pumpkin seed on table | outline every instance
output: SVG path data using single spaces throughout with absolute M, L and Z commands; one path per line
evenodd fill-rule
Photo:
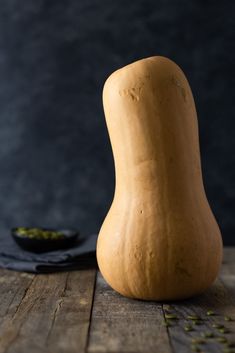
M 214 336 L 215 336 L 213 332 L 208 332 L 210 331 L 206 332 L 202 332 L 201 335 L 205 338 L 214 338 Z
M 213 323 L 211 326 L 214 328 L 219 329 L 223 329 L 224 327 L 224 325 L 222 324 L 217 323 Z
M 200 346 L 193 344 L 192 346 L 191 344 L 191 349 L 195 352 L 202 352 L 202 350 Z
M 201 320 L 201 318 L 199 316 L 195 315 L 189 315 L 188 314 L 187 319 L 192 320 Z
M 165 316 L 166 319 L 177 320 L 178 320 L 178 319 L 177 315 L 173 314 L 170 314 L 166 313 Z
M 220 328 L 218 331 L 223 334 L 229 333 L 229 330 L 227 328 L 223 327 L 224 328 Z
M 164 324 L 166 327 L 170 327 L 172 323 L 170 320 L 166 320 L 164 323 Z
M 212 310 L 208 310 L 206 314 L 208 315 L 206 316 L 214 316 L 215 314 L 216 313 Z
M 184 330 L 188 332 L 193 331 L 193 327 L 190 325 L 185 325 L 184 328 Z
M 198 337 L 199 338 L 194 338 L 191 340 L 192 344 L 205 344 L 206 342 L 206 340 L 202 338 Z
M 233 321 L 233 319 L 229 316 L 225 316 L 224 319 L 226 321 Z
M 228 342 L 227 338 L 223 336 L 218 336 L 220 337 L 216 337 L 216 340 L 220 343 L 227 343 Z

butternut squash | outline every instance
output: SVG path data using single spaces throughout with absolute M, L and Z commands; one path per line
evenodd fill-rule
M 205 193 L 202 179 L 199 144 L 197 118 L 194 101 L 189 85 L 181 69 L 169 59 L 156 56 L 137 61 L 113 73 L 106 81 L 103 92 L 103 104 L 114 157 L 116 176 L 116 184 L 113 202 L 100 231 L 97 244 L 97 257 L 100 270 L 106 280 L 114 290 L 128 297 L 149 300 L 174 300 L 187 298 L 205 291 L 215 281 L 222 259 L 222 241 L 220 231 L 208 203 Z

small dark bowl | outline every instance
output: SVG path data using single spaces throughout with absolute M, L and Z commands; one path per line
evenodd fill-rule
M 79 234 L 79 232 L 75 230 L 67 229 L 53 229 L 37 228 L 38 230 L 45 231 L 55 231 L 61 234 L 63 236 L 60 238 L 54 238 L 56 239 L 49 238 L 47 239 L 43 238 L 29 237 L 29 235 L 23 235 L 19 233 L 19 228 L 12 228 L 11 233 L 13 238 L 18 245 L 25 250 L 32 252 L 37 253 L 47 252 L 60 249 L 65 249 L 73 246 Z M 31 228 L 27 228 L 23 227 L 29 232 Z

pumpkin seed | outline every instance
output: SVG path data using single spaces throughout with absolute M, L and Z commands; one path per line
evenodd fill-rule
M 193 329 L 194 328 L 190 325 L 185 325 L 184 330 L 188 332 L 192 331 Z
M 223 334 L 229 333 L 229 330 L 227 328 L 223 327 L 224 328 L 219 329 L 219 332 Z
M 207 316 L 214 316 L 215 315 L 214 311 L 210 310 L 207 311 Z
M 193 320 L 193 323 L 196 325 L 201 325 L 202 323 L 202 321 L 200 320 Z
M 200 338 L 194 338 L 190 341 L 194 344 L 205 344 L 206 343 L 205 339 L 198 337 Z
M 201 318 L 199 316 L 195 315 L 189 315 L 188 314 L 187 319 L 192 320 L 201 320 Z
M 218 329 L 223 329 L 224 327 L 224 325 L 216 323 L 212 324 L 212 327 Z
M 165 318 L 168 319 L 174 320 L 178 320 L 178 317 L 174 314 L 165 314 Z
M 204 338 L 213 338 L 214 337 L 214 333 L 212 332 L 203 332 L 201 333 Z
M 24 237 L 39 239 L 61 239 L 65 238 L 65 235 L 58 231 L 47 230 L 39 228 L 29 228 L 19 227 L 21 228 L 16 228 L 16 231 L 17 235 Z
M 164 323 L 164 324 L 166 327 L 170 327 L 171 325 L 171 321 L 170 320 L 166 320 Z
M 225 316 L 224 319 L 226 321 L 233 321 L 233 319 L 231 317 L 227 316 Z

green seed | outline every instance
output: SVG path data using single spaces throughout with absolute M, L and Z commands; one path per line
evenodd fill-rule
M 225 316 L 224 319 L 226 321 L 233 321 L 233 319 L 231 317 L 227 316 Z
M 203 332 L 201 333 L 204 338 L 213 338 L 214 337 L 214 333 L 212 332 Z
M 46 230 L 38 228 L 27 228 L 19 227 L 21 228 L 17 228 L 17 234 L 23 237 L 27 237 L 33 239 L 31 238 L 38 239 L 44 239 L 42 240 L 49 239 L 61 239 L 65 237 L 62 233 L 55 231 Z
M 176 315 L 172 314 L 165 314 L 165 318 L 167 319 L 178 320 L 178 317 Z
M 190 325 L 186 325 L 184 328 L 185 331 L 189 332 L 193 330 L 193 327 Z
M 191 344 L 191 349 L 195 352 L 201 352 L 201 348 L 197 345 L 193 344 L 192 346 Z
M 201 318 L 199 316 L 195 315 L 189 315 L 188 314 L 187 319 L 192 320 L 201 320 Z
M 214 316 L 215 315 L 214 311 L 210 310 L 207 311 L 207 316 Z
M 206 343 L 205 339 L 198 337 L 200 338 L 194 338 L 190 341 L 194 344 L 205 344 Z
M 166 320 L 164 323 L 164 324 L 166 327 L 170 327 L 171 325 L 171 321 L 170 320 Z
M 218 329 L 223 329 L 224 327 L 224 325 L 216 323 L 212 324 L 212 327 Z
M 21 235 L 27 234 L 27 232 L 25 228 L 21 227 L 19 228 L 17 228 L 17 233 Z
M 223 337 L 224 336 L 220 336 L 215 339 L 220 343 L 227 343 L 227 338 Z
M 226 328 L 222 328 L 218 330 L 220 331 L 219 332 L 223 334 L 229 333 L 229 330 Z
M 202 321 L 200 320 L 193 320 L 193 323 L 196 325 L 201 325 L 202 323 Z
M 166 327 L 170 327 L 171 325 L 165 322 L 164 325 Z

